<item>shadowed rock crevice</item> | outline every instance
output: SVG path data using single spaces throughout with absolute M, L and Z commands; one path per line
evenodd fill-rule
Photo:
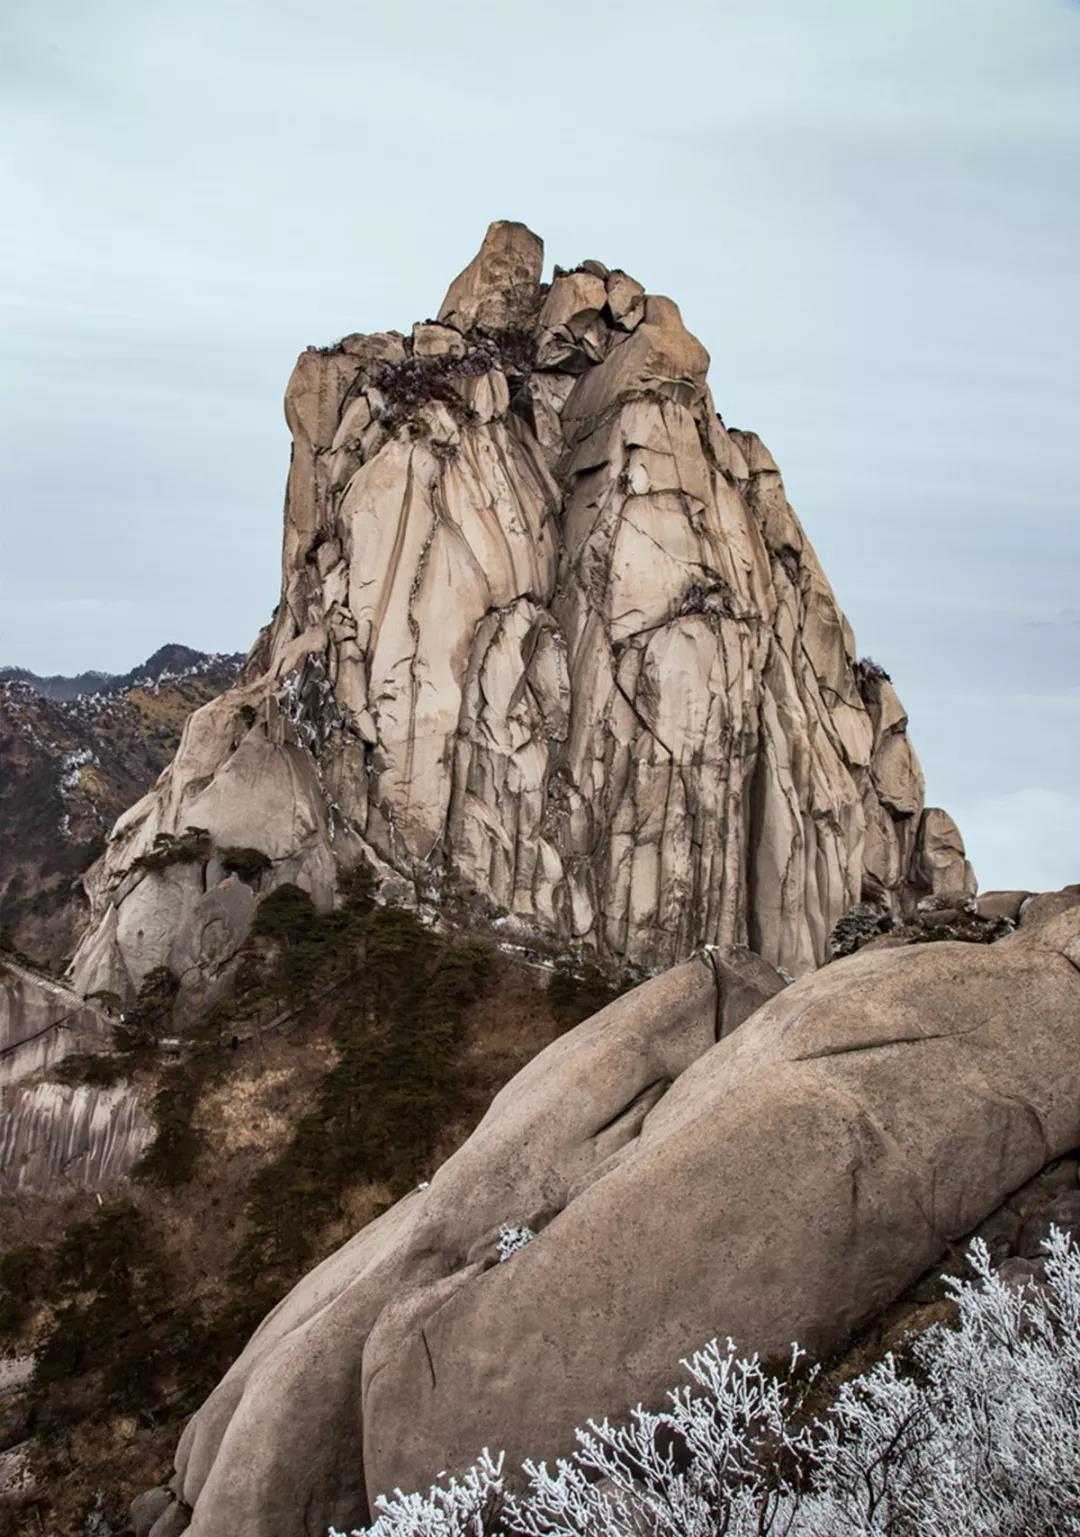
M 602 1156 L 607 1156 L 640 1134 L 646 1117 L 671 1086 L 671 1079 L 659 1078 L 643 1088 L 623 1107 L 592 1133 L 592 1138 Z

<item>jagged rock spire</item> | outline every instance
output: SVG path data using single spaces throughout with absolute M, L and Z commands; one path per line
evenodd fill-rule
M 451 285 L 438 313 L 438 321 L 464 332 L 478 327 L 490 330 L 500 329 L 525 319 L 537 307 L 543 266 L 544 242 L 523 224 L 510 221 L 497 221 L 490 224 L 479 252 Z
M 196 995 L 225 983 L 258 894 L 286 880 L 306 886 L 320 905 L 333 902 L 337 868 L 367 858 L 393 897 L 511 921 L 522 936 L 543 935 L 646 970 L 669 965 L 707 943 L 744 943 L 795 974 L 822 961 L 834 922 L 860 898 L 899 910 L 926 890 L 972 887 L 959 836 L 945 813 L 923 814 L 923 782 L 900 701 L 881 669 L 858 665 L 854 638 L 760 439 L 725 427 L 707 389 L 708 356 L 670 299 L 649 295 L 628 274 L 593 260 L 542 285 L 543 243 L 521 224 L 496 222 L 431 323 L 306 351 L 296 364 L 285 404 L 294 444 L 287 494 L 281 604 L 254 650 L 242 683 L 191 718 L 175 761 L 149 796 L 121 819 L 91 885 L 95 921 L 75 965 L 81 985 L 126 991 L 155 965 L 169 965 Z M 210 833 L 209 859 L 150 869 L 141 860 L 160 833 L 176 836 L 191 824 Z M 231 844 L 256 847 L 272 861 L 256 892 L 227 872 L 216 851 Z

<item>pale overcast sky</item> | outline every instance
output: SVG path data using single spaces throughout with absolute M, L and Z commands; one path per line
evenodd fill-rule
M 126 669 L 166 640 L 208 649 L 246 649 L 276 602 L 282 494 L 289 447 L 279 401 L 296 352 L 350 331 L 401 328 L 433 312 L 493 217 L 524 219 L 546 239 L 549 262 L 598 257 L 674 297 L 711 352 L 713 391 L 726 422 L 761 432 L 856 631 L 860 650 L 888 667 L 907 705 L 931 800 L 957 815 L 983 886 L 1049 886 L 1080 879 L 1080 12 L 1069 0 L 552 0 L 532 6 L 485 0 L 321 0 L 3 0 L 0 10 L 3 355 L 0 486 L 3 526 L 0 661 L 47 670 Z

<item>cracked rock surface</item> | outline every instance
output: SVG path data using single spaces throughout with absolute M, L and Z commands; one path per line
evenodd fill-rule
M 264 887 L 295 880 L 323 906 L 333 901 L 336 867 L 368 857 L 396 897 L 510 915 L 525 929 L 647 971 L 679 962 L 703 944 L 746 945 L 797 976 L 823 961 L 836 919 L 861 898 L 901 912 L 928 891 L 974 889 L 959 833 L 944 812 L 923 809 L 923 781 L 900 702 L 881 669 L 857 662 L 854 638 L 760 439 L 723 426 L 705 382 L 709 358 L 670 300 L 594 260 L 542 284 L 542 243 L 522 224 L 493 224 L 477 257 L 453 283 L 437 317 L 404 334 L 353 335 L 299 357 L 285 400 L 293 447 L 286 502 L 281 602 L 235 687 L 191 718 L 174 761 L 153 790 L 118 822 L 90 885 L 93 919 L 74 966 L 79 985 L 128 993 L 154 965 L 169 965 L 197 989 L 225 975 L 250 920 L 240 900 L 210 911 L 220 865 L 148 872 L 137 864 L 158 835 L 205 828 L 216 846 L 253 845 L 273 861 Z
M 471 1138 L 434 1176 L 319 1266 L 271 1313 L 181 1439 L 166 1536 L 190 1520 L 190 1537 L 285 1537 L 363 1522 L 368 1499 L 382 1490 L 426 1488 L 440 1469 L 461 1469 L 484 1446 L 506 1449 L 509 1465 L 564 1453 L 575 1423 L 663 1401 L 681 1357 L 716 1335 L 768 1357 L 785 1356 L 793 1340 L 822 1355 L 855 1334 L 1043 1170 L 1080 1144 L 1080 894 L 1065 892 L 1030 904 L 1015 933 L 991 946 L 950 942 L 863 951 L 787 986 L 745 950 L 701 955 L 634 990 L 547 1048 L 504 1088 Z M 535 1234 L 500 1262 L 500 1237 L 507 1227 Z

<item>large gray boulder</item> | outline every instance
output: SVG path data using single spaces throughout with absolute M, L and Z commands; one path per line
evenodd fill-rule
M 778 992 L 726 1034 L 723 997 L 740 956 L 698 957 L 640 987 L 546 1049 L 503 1090 L 474 1134 L 435 1176 L 316 1269 L 271 1314 L 181 1439 L 176 1487 L 192 1514 L 192 1537 L 285 1537 L 361 1520 L 375 1491 L 426 1485 L 438 1471 L 467 1463 L 485 1443 L 516 1458 L 558 1454 L 583 1418 L 662 1399 L 682 1355 L 717 1334 L 775 1356 L 796 1339 L 815 1352 L 836 1348 L 1051 1160 L 1080 1143 L 1080 907 L 1046 903 L 1041 917 L 994 946 L 941 943 L 857 954 Z M 502 1226 L 529 1227 L 537 1236 L 500 1263 Z

